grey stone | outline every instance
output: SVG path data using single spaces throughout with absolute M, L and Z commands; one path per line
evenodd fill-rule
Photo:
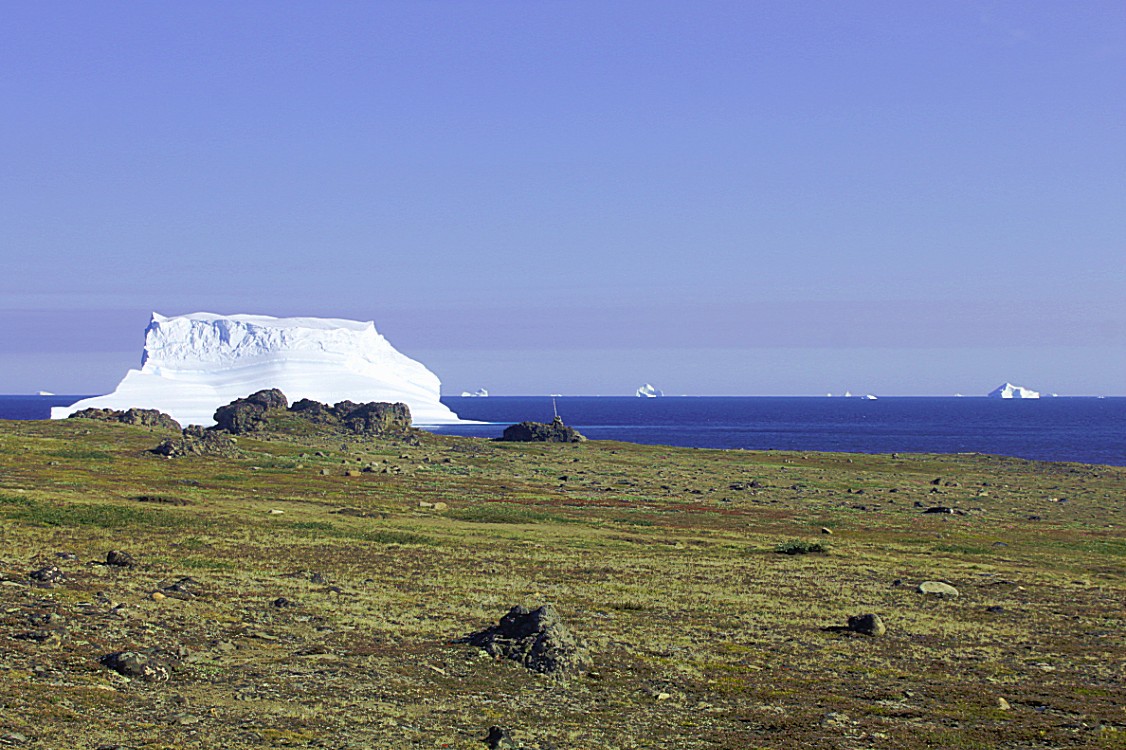
M 918 585 L 917 590 L 919 593 L 953 598 L 960 596 L 958 591 L 953 585 L 938 581 L 924 581 Z

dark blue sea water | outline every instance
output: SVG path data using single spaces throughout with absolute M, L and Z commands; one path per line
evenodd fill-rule
M 650 399 L 631 397 L 557 397 L 555 403 L 564 420 L 590 438 L 708 448 L 774 449 L 874 453 L 909 452 L 953 453 L 966 452 L 988 453 L 1033 459 L 1126 465 L 1126 398 L 1044 398 L 1036 400 L 999 400 L 983 398 L 886 397 L 875 400 L 804 397 L 669 397 Z M 551 397 L 489 397 L 482 398 L 446 397 L 441 400 L 462 417 L 490 424 L 432 428 L 443 434 L 497 437 L 506 425 L 523 420 L 551 421 L 553 414 Z M 72 404 L 79 396 L 0 396 L 0 419 L 47 419 L 50 406 Z
M 875 453 L 908 452 L 953 453 L 972 452 L 996 454 L 1033 459 L 1126 465 L 1126 398 L 1045 398 L 1034 400 L 967 398 L 884 397 L 877 400 L 813 397 L 560 397 L 555 399 L 560 416 L 589 438 L 707 448 L 775 449 Z M 551 397 L 491 397 L 482 398 L 446 397 L 441 400 L 462 417 L 499 424 L 435 428 L 436 433 L 497 437 L 505 425 L 522 420 L 551 421 L 553 414 Z

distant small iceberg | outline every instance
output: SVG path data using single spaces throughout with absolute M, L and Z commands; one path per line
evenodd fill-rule
M 38 397 L 39 396 L 52 396 L 56 395 L 55 393 L 43 390 L 41 390 L 37 392 Z
M 461 394 L 462 397 L 488 397 L 489 393 L 487 389 L 483 388 L 480 388 L 472 392 L 468 391 L 463 391 Z
M 658 389 L 651 384 L 645 383 L 636 390 L 635 394 L 637 397 L 650 398 L 662 397 L 664 395 L 662 391 Z
M 846 390 L 841 397 L 846 398 L 854 398 L 866 400 L 877 400 L 877 396 L 873 394 L 854 394 L 850 391 Z M 834 397 L 832 393 L 827 393 L 826 397 Z
M 1036 399 L 1040 398 L 1040 393 L 1033 390 L 1007 382 L 987 394 L 988 398 L 1013 399 Z

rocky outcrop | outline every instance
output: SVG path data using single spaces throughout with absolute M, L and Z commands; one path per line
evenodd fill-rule
M 547 442 L 568 443 L 583 442 L 587 439 L 573 428 L 565 425 L 560 417 L 556 417 L 552 423 L 541 423 L 527 421 L 512 425 L 505 429 L 500 440 L 512 442 Z
M 290 406 L 284 394 L 278 388 L 258 392 L 219 408 L 214 415 L 216 426 L 211 428 L 235 435 L 291 428 L 295 426 L 294 418 L 304 425 L 363 435 L 401 434 L 411 430 L 411 413 L 406 404 L 378 402 L 358 403 L 345 400 L 330 406 L 310 399 L 302 399 Z
M 577 641 L 563 624 L 554 609 L 549 604 L 533 610 L 523 606 L 515 606 L 495 625 L 465 637 L 461 641 L 481 648 L 494 657 L 512 659 L 530 670 L 545 674 L 565 675 L 583 670 L 588 664 L 587 652 Z
M 89 419 L 165 429 L 180 430 L 182 426 L 169 415 L 154 409 L 144 409 L 132 408 L 125 410 L 120 410 L 93 408 L 87 408 L 69 415 L 69 418 Z
M 195 455 L 239 457 L 241 453 L 233 436 L 249 434 L 329 432 L 372 436 L 379 435 L 406 435 L 412 432 L 410 409 L 404 404 L 375 402 L 359 404 L 344 400 L 332 406 L 304 398 L 290 406 L 284 393 L 276 388 L 257 392 L 219 408 L 214 415 L 217 425 L 206 429 L 197 425 L 191 425 L 183 430 L 181 436 L 164 440 L 150 452 L 171 458 Z

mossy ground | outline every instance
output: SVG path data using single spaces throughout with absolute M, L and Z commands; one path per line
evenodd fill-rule
M 145 452 L 166 435 L 146 428 L 72 421 L 0 423 L 0 736 L 17 732 L 38 748 L 480 747 L 488 725 L 502 725 L 529 748 L 1126 748 L 1123 647 L 1126 592 L 1126 469 L 975 456 L 898 456 L 692 450 L 594 441 L 575 445 L 506 444 L 437 436 L 385 441 L 293 434 L 273 440 L 239 439 L 242 458 L 192 457 L 166 460 Z M 552 604 L 593 655 L 593 671 L 563 680 L 533 674 L 453 640 L 497 621 L 514 604 Z M 163 684 L 128 681 L 97 662 L 108 651 L 149 647 L 185 650 L 186 658 Z M 879 639 L 829 629 L 867 611 L 880 614 L 889 632 Z M 962 592 L 956 600 L 925 597 L 914 586 L 927 578 L 948 581 Z M 53 587 L 36 586 L 27 573 L 47 565 L 57 565 L 67 578 Z M 186 576 L 193 596 L 153 598 L 152 592 Z M 134 555 L 134 569 L 97 565 L 112 548 Z M 778 554 L 777 548 L 827 545 L 824 554 Z M 956 514 L 922 514 L 934 504 L 954 508 Z

